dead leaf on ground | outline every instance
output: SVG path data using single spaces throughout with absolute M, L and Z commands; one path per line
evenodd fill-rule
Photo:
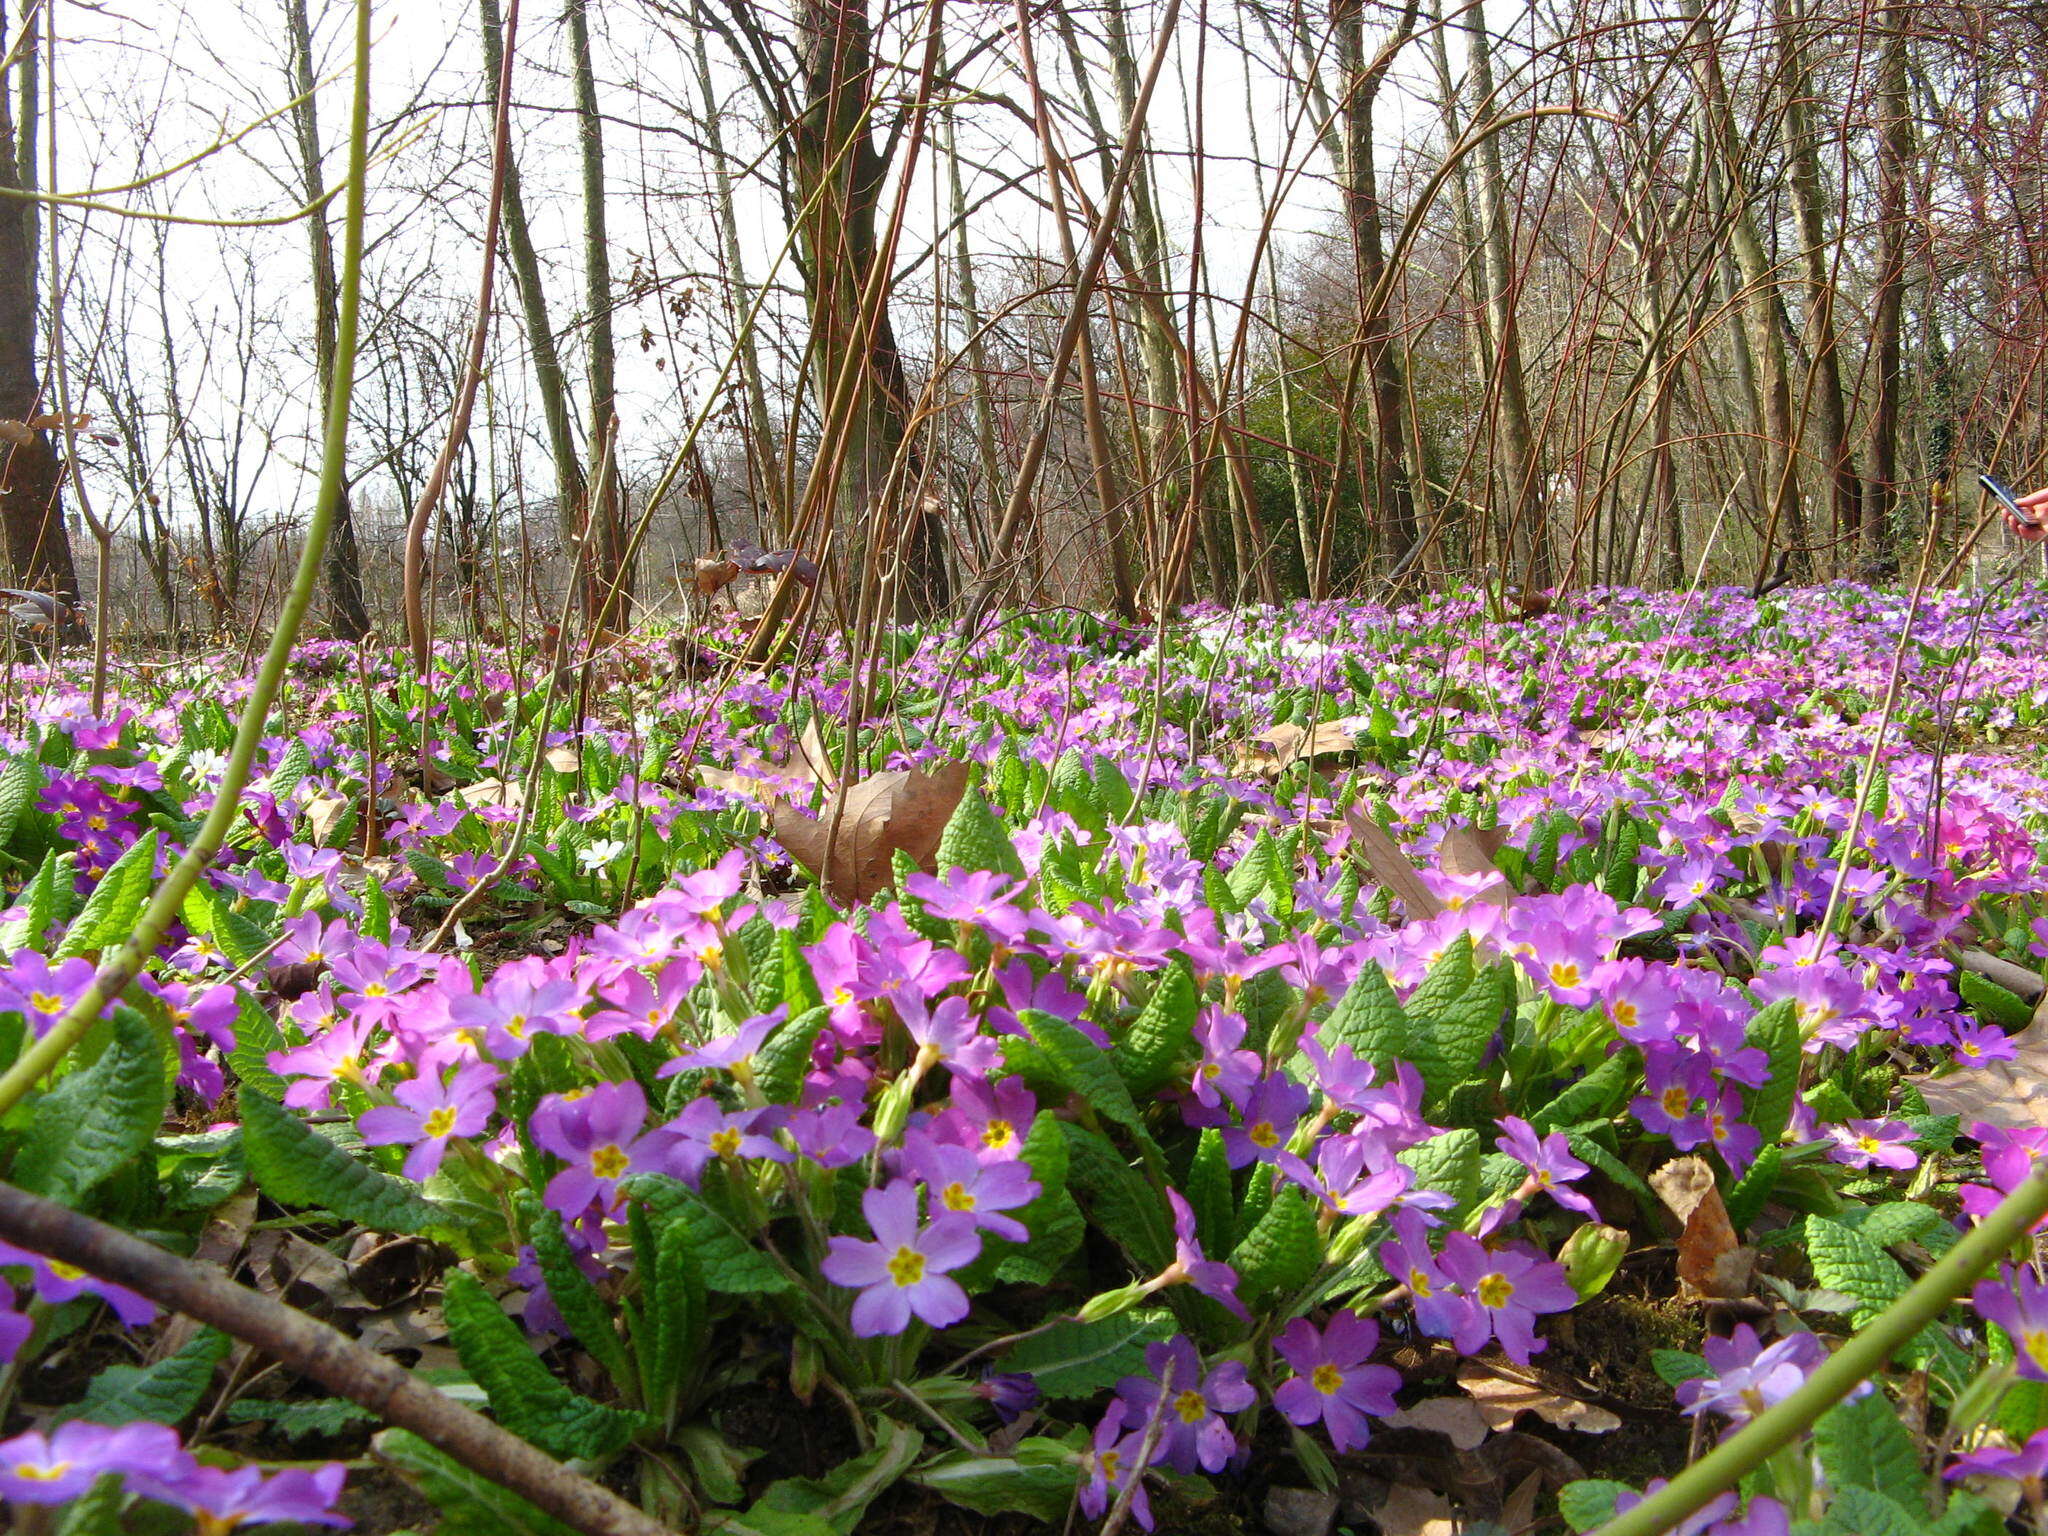
M 1618 1428 L 1623 1421 L 1611 1411 L 1555 1392 L 1536 1381 L 1508 1377 L 1470 1365 L 1459 1371 L 1457 1380 L 1472 1398 L 1490 1430 L 1507 1429 L 1522 1412 L 1532 1411 L 1554 1427 L 1590 1434 L 1603 1434 Z
M 580 754 L 574 749 L 565 745 L 559 745 L 548 749 L 543 755 L 543 762 L 554 771 L 566 774 L 573 774 L 579 772 L 581 765 Z
M 1423 882 L 1414 864 L 1386 830 L 1354 806 L 1346 810 L 1344 819 L 1351 832 L 1351 847 L 1358 852 L 1374 879 L 1401 900 L 1410 922 L 1425 921 L 1440 914 L 1445 908 Z
M 1439 843 L 1438 862 L 1444 873 L 1463 879 L 1481 879 L 1485 881 L 1463 901 L 1490 901 L 1505 904 L 1514 896 L 1513 888 L 1495 862 L 1496 856 L 1507 840 L 1507 829 L 1499 827 L 1481 828 L 1469 825 L 1455 825 L 1447 830 Z
M 1450 1503 L 1442 1494 L 1411 1484 L 1398 1484 L 1391 1488 L 1385 1501 L 1372 1512 L 1372 1517 L 1382 1536 L 1455 1536 L 1457 1526 Z
M 350 801 L 343 797 L 315 795 L 309 798 L 303 808 L 306 828 L 312 843 L 317 846 L 325 844 L 330 835 L 349 809 Z
M 786 804 L 776 803 L 769 812 L 773 834 L 796 861 L 825 882 L 828 895 L 844 906 L 865 900 L 892 884 L 894 852 L 901 850 L 928 872 L 943 831 L 966 788 L 969 770 L 965 763 L 949 763 L 932 770 L 892 770 L 872 775 L 829 797 L 815 821 Z
M 2009 1129 L 2048 1128 L 2048 997 L 2044 997 L 2026 1028 L 2008 1038 L 2016 1054 L 2012 1059 L 1959 1068 L 1945 1075 L 1913 1074 L 1904 1080 L 1919 1090 L 1931 1115 L 1958 1115 L 1964 1127 L 1980 1119 Z
M 523 790 L 521 786 L 493 776 L 464 786 L 456 791 L 457 797 L 469 808 L 500 807 L 517 810 L 523 803 Z
M 1545 1475 L 1540 1468 L 1528 1473 L 1509 1495 L 1504 1504 L 1500 1524 L 1512 1533 L 1531 1529 L 1535 1524 L 1539 1499 L 1544 1487 Z
M 1237 753 L 1236 766 L 1239 772 L 1275 775 L 1304 758 L 1317 762 L 1357 751 L 1355 736 L 1368 723 L 1364 717 L 1348 717 L 1319 723 L 1311 730 L 1294 723 L 1281 723 L 1251 738 Z
M 1428 1431 L 1445 1435 L 1458 1450 L 1475 1449 L 1492 1432 L 1479 1404 L 1469 1397 L 1446 1396 L 1426 1399 L 1384 1418 L 1383 1422 L 1390 1426 Z
M 1735 1300 L 1749 1293 L 1751 1276 L 1757 1257 L 1756 1250 L 1742 1245 L 1730 1219 L 1710 1165 L 1700 1157 L 1685 1157 L 1668 1162 L 1650 1175 L 1649 1183 L 1683 1226 L 1678 1246 L 1678 1272 L 1682 1285 L 1694 1294 L 1724 1300 Z

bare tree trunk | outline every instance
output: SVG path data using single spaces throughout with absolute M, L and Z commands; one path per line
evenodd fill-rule
M 1828 207 L 1806 47 L 1826 34 L 1808 32 L 1802 0 L 1781 0 L 1779 42 L 1785 57 L 1785 101 L 1791 153 L 1791 186 L 1797 207 L 1807 286 L 1806 342 L 1810 359 L 1806 396 L 1817 413 L 1816 430 L 1829 485 L 1834 537 L 1846 541 L 1851 565 L 1860 536 L 1861 486 L 1849 437 L 1835 311 L 1837 296 L 1827 235 Z
M 1510 555 L 1521 581 L 1531 588 L 1547 587 L 1550 577 L 1544 486 L 1531 423 L 1519 327 L 1513 231 L 1509 218 L 1499 134 L 1490 134 L 1479 144 L 1479 209 L 1484 256 L 1481 266 L 1506 455 L 1505 504 Z M 1476 115 L 1495 113 L 1490 35 L 1483 5 L 1474 0 L 1466 19 Z
M 1883 43 L 1877 94 L 1881 125 L 1878 146 L 1877 233 L 1878 241 L 1877 282 L 1872 309 L 1872 339 L 1876 393 L 1869 426 L 1869 472 L 1861 521 L 1865 554 L 1896 569 L 1894 517 L 1898 495 L 1905 267 L 1908 230 L 1907 179 L 1916 147 L 1908 93 L 1907 29 L 1912 9 L 1895 4 L 1882 9 Z
M 565 10 L 578 122 L 586 285 L 586 317 L 590 400 L 589 467 L 585 482 L 595 489 L 596 500 L 589 510 L 587 537 L 596 545 L 593 557 L 586 566 L 592 586 L 588 605 L 592 623 L 621 628 L 630 620 L 634 585 L 623 523 L 616 452 L 616 372 L 612 288 L 605 210 L 604 151 L 588 25 L 587 0 L 569 0 Z M 606 457 L 614 459 L 610 474 L 603 471 Z
M 1358 341 L 1372 409 L 1370 468 L 1364 480 L 1383 529 L 1382 560 L 1388 571 L 1400 567 L 1416 541 L 1414 505 L 1406 454 L 1402 368 L 1388 329 L 1385 299 L 1375 303 L 1372 296 L 1382 291 L 1387 262 L 1373 148 L 1375 102 L 1395 47 L 1412 34 L 1418 14 L 1414 0 L 1405 7 L 1391 40 L 1370 65 L 1365 52 L 1363 0 L 1335 0 L 1332 16 L 1344 93 L 1340 101 L 1342 198 L 1352 244 L 1360 309 Z
M 287 31 L 292 52 L 293 88 L 299 99 L 292 110 L 303 191 L 308 204 L 317 203 L 326 192 L 316 109 L 311 33 L 306 0 L 285 0 Z M 342 639 L 357 640 L 367 635 L 371 626 L 364 602 L 360 554 L 354 526 L 352 498 L 343 488 L 325 553 L 325 569 L 335 631 Z M 324 413 L 328 407 L 337 360 L 339 317 L 339 286 L 331 231 L 323 207 L 316 207 L 307 215 L 315 312 L 315 360 Z
M 580 534 L 585 487 L 573 429 L 569 394 L 551 321 L 543 276 L 525 209 L 516 153 L 508 155 L 505 171 L 503 222 L 506 245 L 519 295 L 542 417 L 556 474 L 557 518 L 565 548 Z M 503 26 L 498 0 L 478 0 L 483 59 L 495 111 L 503 63 Z
M 0 528 L 4 528 L 6 558 L 15 584 L 72 600 L 78 597 L 77 575 L 59 501 L 63 469 L 46 433 L 35 429 L 0 443 Z M 0 201 L 0 420 L 23 421 L 43 411 L 43 393 L 37 366 L 37 204 Z M 33 189 L 36 104 L 33 36 L 24 48 L 20 125 L 0 92 L 0 190 Z M 0 54 L 6 51 L 4 15 L 0 15 Z
M 860 533 L 861 559 L 874 563 L 878 575 L 894 567 L 895 617 L 906 622 L 933 614 L 950 604 L 952 593 L 939 522 L 923 504 L 914 448 L 908 443 L 910 392 L 888 311 L 887 287 L 877 290 L 877 216 L 888 169 L 870 128 L 875 72 L 866 0 L 802 0 L 797 16 L 804 101 L 788 132 L 800 247 L 815 340 L 814 380 L 820 393 L 821 415 L 831 420 L 837 390 L 851 389 L 839 490 L 841 525 L 850 534 Z M 892 487 L 902 507 L 886 506 Z M 905 472 L 892 475 L 901 455 Z
M 746 324 L 756 302 L 756 292 L 747 279 L 733 195 L 734 174 L 727 168 L 720 110 L 713 86 L 705 28 L 693 30 L 697 82 L 704 101 L 703 128 L 717 178 L 714 200 L 729 300 L 736 330 Z M 782 452 L 774 420 L 769 413 L 760 360 L 759 331 L 749 330 L 743 338 L 736 337 L 751 438 L 750 466 L 757 477 L 760 503 L 767 515 L 763 522 L 779 545 L 788 545 L 795 536 L 783 475 Z

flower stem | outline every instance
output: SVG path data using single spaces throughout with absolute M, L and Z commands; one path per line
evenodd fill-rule
M 2048 1167 L 2034 1171 L 1900 1297 L 1828 1357 L 1797 1390 L 1770 1408 L 1641 1502 L 1601 1526 L 1593 1536 L 1661 1536 L 1793 1441 L 1854 1388 L 1883 1369 L 1895 1352 L 1935 1319 L 2048 1211 Z

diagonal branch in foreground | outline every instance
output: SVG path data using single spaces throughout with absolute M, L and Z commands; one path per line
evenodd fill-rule
M 167 1309 L 182 1313 L 255 1347 L 390 1424 L 407 1429 L 484 1478 L 518 1494 L 584 1536 L 670 1536 L 666 1527 L 597 1483 L 577 1473 L 327 1324 L 236 1283 L 217 1269 L 191 1262 L 106 1224 L 0 1182 L 0 1238 L 132 1289 Z

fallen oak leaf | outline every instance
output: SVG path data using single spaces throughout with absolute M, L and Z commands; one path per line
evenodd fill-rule
M 893 856 L 899 849 L 929 873 L 942 835 L 966 788 L 970 768 L 964 763 L 949 763 L 930 771 L 916 769 L 883 771 L 829 795 L 816 820 L 779 801 L 770 810 L 771 832 L 796 861 L 824 882 L 829 897 L 843 905 L 859 904 L 889 886 L 893 879 Z
M 1964 1126 L 1980 1120 L 2008 1128 L 2048 1128 L 2048 994 L 2042 995 L 2026 1028 L 2006 1038 L 2014 1053 L 2013 1058 L 1957 1067 L 1944 1075 L 1926 1073 L 1910 1075 L 1903 1080 L 1918 1089 L 1931 1115 L 1957 1115 Z M 1983 975 L 1981 968 L 1972 964 L 1969 968 Z
M 1457 1380 L 1476 1403 L 1479 1413 L 1491 1430 L 1506 1430 L 1522 1412 L 1532 1411 L 1554 1427 L 1590 1434 L 1604 1434 L 1620 1427 L 1622 1420 L 1611 1411 L 1556 1392 L 1535 1381 L 1511 1377 L 1469 1365 L 1459 1370 Z
M 1318 723 L 1312 730 L 1290 722 L 1280 723 L 1254 736 L 1238 750 L 1236 766 L 1240 772 L 1276 775 L 1303 758 L 1315 762 L 1356 752 L 1356 733 L 1368 724 L 1363 717 L 1350 717 Z
M 1469 1397 L 1445 1397 L 1427 1398 L 1382 1419 L 1387 1426 L 1428 1431 L 1446 1436 L 1455 1448 L 1462 1451 L 1471 1450 L 1483 1442 L 1491 1431 L 1479 1404 Z
M 1709 1164 L 1700 1157 L 1683 1157 L 1668 1162 L 1651 1174 L 1648 1181 L 1682 1226 L 1678 1247 L 1678 1271 L 1682 1286 L 1695 1295 L 1722 1300 L 1736 1300 L 1748 1294 L 1757 1250 L 1741 1245 Z
M 1451 1504 L 1442 1494 L 1411 1484 L 1393 1485 L 1385 1499 L 1372 1513 L 1372 1519 L 1382 1536 L 1454 1536 L 1457 1528 Z
M 1440 914 L 1445 908 L 1423 882 L 1416 867 L 1387 831 L 1355 807 L 1345 810 L 1344 820 L 1351 833 L 1351 847 L 1358 852 L 1374 879 L 1401 900 L 1410 922 L 1425 921 Z

